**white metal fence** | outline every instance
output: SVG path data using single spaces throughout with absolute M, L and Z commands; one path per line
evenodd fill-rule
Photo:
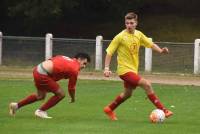
M 140 70 L 138 71 L 151 72 L 156 72 L 161 73 L 159 72 L 174 73 L 190 73 L 190 74 L 194 73 L 194 67 L 195 68 L 197 67 L 195 66 L 194 65 L 194 44 L 196 43 L 191 43 L 171 42 L 154 42 L 157 44 L 161 47 L 163 47 L 165 46 L 169 48 L 170 52 L 170 54 L 166 55 L 161 55 L 157 53 L 151 51 L 151 49 L 141 47 L 140 50 L 139 56 L 140 58 L 140 62 L 139 66 Z M 110 40 L 103 40 L 103 52 L 105 52 L 105 50 L 109 44 L 110 42 Z M 116 69 L 116 55 L 114 58 L 114 62 L 112 62 L 111 67 L 111 68 Z M 197 46 L 199 46 L 199 39 L 197 43 L 196 41 Z M 194 74 L 199 74 L 199 68 L 198 71 Z M 105 56 L 104 54 L 103 57 Z
M 24 37 L 8 36 L 4 36 L 0 31 L 0 65 L 23 66 L 32 66 L 38 64 L 38 63 L 55 55 L 62 54 L 70 57 L 74 56 L 78 52 L 87 52 L 91 57 L 91 63 L 88 70 L 102 70 L 103 66 L 103 62 L 105 57 L 105 50 L 108 46 L 111 40 L 104 40 L 102 36 L 97 36 L 96 39 L 80 39 L 58 38 L 54 38 L 52 34 L 46 34 L 46 37 Z M 167 46 L 170 50 L 170 55 L 160 55 L 151 51 L 151 49 L 145 48 L 140 48 L 140 71 L 149 72 L 156 72 L 179 73 L 189 73 L 200 74 L 200 39 L 196 39 L 193 43 L 166 42 L 156 42 L 160 47 Z M 116 55 L 114 55 L 111 64 L 111 69 L 115 71 L 117 63 L 116 59 Z

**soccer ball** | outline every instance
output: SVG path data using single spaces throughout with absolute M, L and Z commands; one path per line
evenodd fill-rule
M 149 117 L 150 121 L 153 123 L 162 123 L 165 119 L 165 114 L 162 110 L 158 109 L 156 109 L 152 111 Z

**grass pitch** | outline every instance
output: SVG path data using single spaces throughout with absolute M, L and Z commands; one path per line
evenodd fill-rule
M 116 111 L 119 120 L 115 122 L 109 121 L 102 111 L 103 107 L 112 101 L 122 90 L 122 86 L 121 82 L 111 81 L 99 81 L 79 80 L 77 84 L 76 102 L 72 104 L 68 103 L 68 96 L 57 105 L 48 111 L 49 116 L 54 118 L 47 120 L 39 119 L 34 116 L 34 111 L 44 102 L 38 102 L 24 107 L 18 111 L 16 117 L 10 117 L 8 114 L 8 106 L 9 102 L 18 100 L 35 91 L 32 80 L 0 80 L 0 133 L 3 134 L 158 134 L 156 133 L 165 134 L 199 134 L 200 130 L 199 126 L 200 124 L 200 107 L 199 103 L 200 99 L 200 91 L 199 87 L 193 86 L 185 86 L 153 85 L 154 88 L 161 101 L 170 109 L 174 112 L 174 116 L 165 120 L 165 122 L 161 124 L 151 124 L 148 119 L 149 113 L 155 108 L 146 97 L 144 91 L 139 88 L 134 92 L 133 96 L 119 107 Z M 66 92 L 67 82 L 62 81 L 60 83 Z M 50 93 L 47 98 L 51 95 Z

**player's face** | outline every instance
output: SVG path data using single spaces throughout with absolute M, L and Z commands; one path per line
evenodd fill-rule
M 128 32 L 132 32 L 136 29 L 137 23 L 138 22 L 134 19 L 126 19 L 125 21 L 125 25 Z
M 80 67 L 81 69 L 85 68 L 88 62 L 87 63 L 87 59 L 84 59 L 80 60 Z

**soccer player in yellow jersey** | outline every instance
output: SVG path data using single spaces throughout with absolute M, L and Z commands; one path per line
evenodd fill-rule
M 169 53 L 168 48 L 164 47 L 165 48 L 161 48 L 149 39 L 140 31 L 136 30 L 136 27 L 138 23 L 137 18 L 137 14 L 133 13 L 135 12 L 129 12 L 125 17 L 125 23 L 126 29 L 121 32 L 117 35 L 114 38 L 107 49 L 106 50 L 107 54 L 105 60 L 104 76 L 108 77 L 110 76 L 112 72 L 110 71 L 109 67 L 113 53 L 117 50 L 117 61 L 118 63 L 117 72 L 119 76 L 124 82 L 124 91 L 116 97 L 116 99 L 110 104 L 104 108 L 104 111 L 111 120 L 117 120 L 117 118 L 114 112 L 114 111 L 119 105 L 130 97 L 131 97 L 133 90 L 138 86 L 139 86 L 144 89 L 150 101 L 159 109 L 163 110 L 165 114 L 166 118 L 174 114 L 169 110 L 165 108 L 156 95 L 152 87 L 151 83 L 147 80 L 138 75 L 139 54 L 139 50 L 140 46 L 143 46 L 151 49 L 161 54 L 167 54 Z

